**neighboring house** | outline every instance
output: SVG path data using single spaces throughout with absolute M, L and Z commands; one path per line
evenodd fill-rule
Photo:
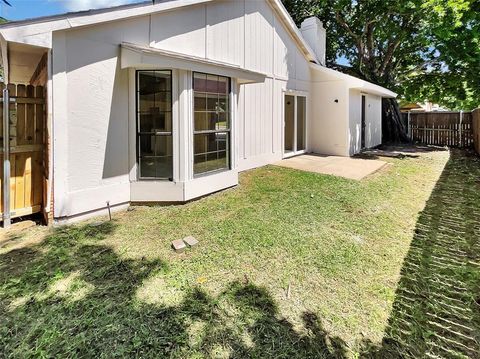
M 449 110 L 431 102 L 425 101 L 425 103 L 424 104 L 418 103 L 402 103 L 400 104 L 400 108 L 401 112 L 440 112 L 449 111 Z
M 107 202 L 114 208 L 121 208 L 131 203 L 152 202 L 183 202 L 237 185 L 239 172 L 278 161 L 286 157 L 307 152 L 345 156 L 356 154 L 363 148 L 381 144 L 381 98 L 397 96 L 391 91 L 325 67 L 325 31 L 319 19 L 309 17 L 299 30 L 279 0 L 172 0 L 144 3 L 15 22 L 0 26 L 2 54 L 5 77 L 8 83 L 42 85 L 46 88 L 46 131 L 45 144 L 43 210 L 57 221 L 79 219 L 106 210 Z

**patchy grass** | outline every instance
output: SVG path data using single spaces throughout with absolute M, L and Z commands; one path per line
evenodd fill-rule
M 0 247 L 0 347 L 5 355 L 14 357 L 59 356 L 103 357 L 120 356 L 160 357 L 272 357 L 279 358 L 380 356 L 395 353 L 415 356 L 431 349 L 422 335 L 430 302 L 414 310 L 420 323 L 413 322 L 400 302 L 409 291 L 406 277 L 419 276 L 417 272 L 407 273 L 410 263 L 423 254 L 421 250 L 426 243 L 419 238 L 422 228 L 439 224 L 430 213 L 449 213 L 444 194 L 437 196 L 436 191 L 453 191 L 451 181 L 435 186 L 445 166 L 459 199 L 454 217 L 473 225 L 474 229 L 452 234 L 446 229 L 444 234 L 453 248 L 462 248 L 462 266 L 455 269 L 455 280 L 462 279 L 466 295 L 457 300 L 475 300 L 473 293 L 480 280 L 473 268 L 478 269 L 478 220 L 469 214 L 480 211 L 479 183 L 473 180 L 480 172 L 478 160 L 456 152 L 450 160 L 448 151 L 426 152 L 417 158 L 388 159 L 393 165 L 361 182 L 270 166 L 244 173 L 239 187 L 183 206 L 163 207 L 137 207 L 134 211 L 115 215 L 115 220 L 98 226 L 87 224 L 50 230 L 34 230 Z M 192 234 L 201 241 L 199 247 L 180 255 L 171 252 L 170 241 Z M 409 320 L 416 325 L 408 330 L 419 334 L 412 343 L 399 335 L 404 331 L 399 324 Z M 417 288 L 434 286 L 427 275 L 434 269 L 430 265 L 422 269 Z M 433 251 L 442 247 L 433 231 L 427 246 Z M 460 237 L 469 245 L 455 244 Z M 446 217 L 442 226 L 450 227 Z M 478 340 L 478 329 L 472 336 Z M 464 190 L 470 189 L 465 200 Z

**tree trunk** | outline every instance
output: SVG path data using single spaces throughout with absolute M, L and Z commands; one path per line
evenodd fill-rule
M 408 132 L 407 125 L 404 120 L 397 101 L 395 99 L 383 98 L 382 101 L 382 121 L 383 143 L 406 143 L 411 142 L 408 136 Z

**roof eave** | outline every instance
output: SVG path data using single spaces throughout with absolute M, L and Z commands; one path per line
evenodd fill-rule
M 347 83 L 347 87 L 351 89 L 355 89 L 387 98 L 396 98 L 398 95 L 394 92 L 381 86 L 372 83 L 355 77 L 326 67 L 321 65 L 315 64 L 310 64 L 312 69 L 326 74 L 331 76 L 341 81 L 345 81 Z

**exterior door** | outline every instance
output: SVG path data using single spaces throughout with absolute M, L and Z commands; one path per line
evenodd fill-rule
M 361 119 L 361 149 L 364 149 L 366 145 L 365 137 L 366 127 L 366 98 L 363 94 L 362 96 Z
M 305 96 L 293 94 L 286 94 L 284 101 L 284 158 L 298 154 L 304 153 L 306 149 L 306 109 L 307 101 Z

